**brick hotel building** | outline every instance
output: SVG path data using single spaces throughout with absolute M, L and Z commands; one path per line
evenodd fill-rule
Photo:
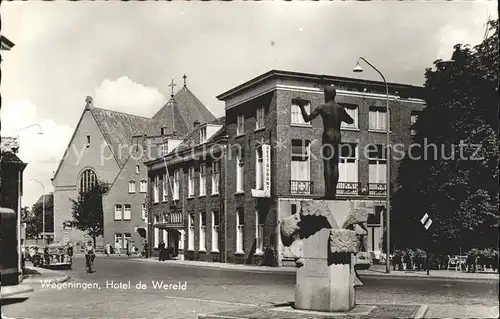
M 384 152 L 386 140 L 385 87 L 384 82 L 273 70 L 221 94 L 217 98 L 225 102 L 225 117 L 208 123 L 197 124 L 178 146 L 167 151 L 165 157 L 147 162 L 150 198 L 150 226 L 149 239 L 154 250 L 161 241 L 174 248 L 175 254 L 185 259 L 238 263 L 255 263 L 261 258 L 266 247 L 271 246 L 277 249 L 281 263 L 291 258 L 290 252 L 282 246 L 279 234 L 279 220 L 300 210 L 300 202 L 324 195 L 323 164 L 320 153 L 323 126 L 320 116 L 308 124 L 303 121 L 299 108 L 291 102 L 296 96 L 310 101 L 309 112 L 324 101 L 323 85 L 334 85 L 337 90 L 336 102 L 343 105 L 354 120 L 354 124 L 342 126 L 342 141 L 350 147 L 342 147 L 339 166 L 340 172 L 337 194 L 339 199 L 351 200 L 357 205 L 374 208 L 368 222 L 368 251 L 381 250 L 385 222 L 386 172 L 387 159 Z M 389 82 L 390 124 L 391 144 L 410 145 L 412 137 L 412 125 L 425 104 L 422 98 L 424 88 Z M 391 160 L 391 189 L 396 188 L 397 161 Z

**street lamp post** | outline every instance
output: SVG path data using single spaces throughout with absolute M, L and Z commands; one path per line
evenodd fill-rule
M 35 179 L 31 179 L 35 182 L 39 183 L 42 187 L 43 191 L 42 198 L 42 236 L 42 241 L 44 245 L 46 244 L 45 235 L 45 188 L 44 184 L 39 181 Z
M 389 98 L 388 85 L 386 80 L 383 74 L 374 66 L 363 57 L 359 57 L 356 65 L 353 70 L 353 72 L 363 72 L 363 69 L 360 64 L 360 59 L 366 63 L 378 73 L 382 78 L 384 82 L 386 90 L 386 157 L 387 155 L 386 163 L 387 161 L 386 170 L 386 214 L 387 218 L 386 229 L 386 273 L 390 273 L 390 179 L 391 175 L 390 162 L 391 157 L 390 155 L 391 151 L 390 142 L 390 119 Z

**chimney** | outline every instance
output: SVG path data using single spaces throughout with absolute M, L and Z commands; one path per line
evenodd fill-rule
M 195 121 L 193 122 L 194 128 L 195 128 L 199 126 L 200 124 L 200 122 L 199 121 Z

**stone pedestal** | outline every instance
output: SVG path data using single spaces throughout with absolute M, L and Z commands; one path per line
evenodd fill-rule
M 304 266 L 297 269 L 296 277 L 295 304 L 295 309 L 334 312 L 346 312 L 352 310 L 355 306 L 354 270 L 353 260 L 346 260 L 347 264 L 332 264 L 328 257 L 329 251 L 328 245 L 330 233 L 330 229 L 323 229 L 308 238 L 302 239 L 302 249 Z M 347 258 L 352 259 L 352 254 L 346 254 Z
M 355 208 L 353 203 L 348 201 L 337 201 L 315 200 L 301 203 L 300 217 L 289 218 L 288 232 L 293 229 L 293 225 L 300 225 L 300 229 L 295 238 L 300 242 L 301 250 L 301 267 L 297 269 L 296 280 L 295 309 L 330 312 L 350 312 L 355 306 L 355 289 L 354 285 L 355 277 L 354 267 L 355 263 L 354 254 L 357 250 L 357 240 L 355 231 L 344 229 L 367 218 L 367 210 Z M 295 224 L 297 219 L 300 219 L 300 224 Z

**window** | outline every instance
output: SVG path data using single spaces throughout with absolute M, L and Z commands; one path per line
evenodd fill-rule
M 123 220 L 131 220 L 131 206 L 130 204 L 126 204 L 125 203 L 124 208 Z
M 354 120 L 354 124 L 348 124 L 344 122 L 342 122 L 341 127 L 344 128 L 350 128 L 357 129 L 358 127 L 358 106 L 354 104 L 342 103 L 338 103 L 343 106 L 347 114 Z
M 162 201 L 164 202 L 168 200 L 168 176 L 169 175 L 165 174 L 163 176 L 163 183 L 162 192 L 163 196 L 162 197 Z
M 200 167 L 200 173 L 199 179 L 200 177 L 200 181 L 199 188 L 200 186 L 199 195 L 202 196 L 206 195 L 206 164 L 201 164 Z
M 383 107 L 370 107 L 369 112 L 369 129 L 378 130 L 385 130 L 387 129 L 386 122 L 387 122 L 386 115 L 386 109 Z
M 258 210 L 255 212 L 256 220 L 256 253 L 263 253 L 263 235 L 264 225 L 264 221 Z
M 339 163 L 339 182 L 358 182 L 358 153 L 357 144 L 351 143 L 347 143 L 340 146 Z
M 212 163 L 212 194 L 218 194 L 219 192 L 220 171 L 220 161 L 215 161 L 213 162 Z
M 178 200 L 180 196 L 180 172 L 181 171 L 178 170 L 174 171 L 174 179 L 173 194 L 173 198 L 174 200 Z
M 159 201 L 159 189 L 160 179 L 158 175 L 154 177 L 153 195 L 153 199 L 154 203 L 158 203 Z
M 416 111 L 412 111 L 410 117 L 410 135 L 415 135 L 416 133 L 415 129 L 415 125 L 418 119 L 419 113 L 421 112 Z
M 237 167 L 236 168 L 237 172 L 236 177 L 236 191 L 239 192 L 243 192 L 244 190 L 244 153 L 242 149 L 239 149 L 237 155 L 236 163 Z
M 153 247 L 157 248 L 159 247 L 160 239 L 160 235 L 159 228 L 155 227 L 154 228 L 154 234 L 153 238 L 154 242 L 154 246 Z M 159 216 L 155 215 L 154 218 L 154 224 L 158 224 L 159 222 Z
M 121 248 L 126 248 L 127 242 L 128 242 L 130 246 L 132 244 L 131 239 L 131 234 L 129 233 L 124 233 L 123 236 L 124 234 L 123 247 Z
M 140 192 L 143 193 L 147 193 L 147 181 L 145 180 L 141 180 L 140 183 Z
M 369 156 L 368 154 L 369 164 L 369 183 L 386 183 L 386 176 L 387 150 L 384 145 L 379 144 L 375 145 L 370 145 Z
M 214 211 L 213 213 L 212 211 L 212 235 L 211 239 L 212 247 L 212 251 L 217 252 L 219 251 L 219 215 L 218 211 Z
M 162 238 L 164 243 L 167 248 L 169 243 L 168 238 L 168 231 L 165 229 L 163 229 L 162 232 Z M 164 223 L 167 223 L 166 213 L 163 214 L 163 218 L 162 222 Z
M 128 188 L 129 186 L 129 193 L 135 193 L 136 191 L 136 185 L 135 181 L 129 181 Z
M 188 228 L 189 226 L 188 241 L 188 250 L 194 250 L 194 240 L 195 224 L 195 220 L 194 213 L 190 213 L 188 222 L 189 222 Z
M 116 248 L 116 243 L 118 243 L 120 248 L 124 247 L 123 246 L 123 237 L 121 233 L 115 233 L 114 237 L 115 239 L 115 246 Z
M 199 218 L 200 216 L 200 221 L 199 236 L 200 234 L 199 241 L 199 250 L 201 251 L 205 251 L 206 249 L 206 212 L 200 212 Z
M 208 128 L 204 127 L 200 129 L 200 144 L 205 143 L 207 140 L 207 129 Z
M 382 213 L 385 208 L 384 206 L 375 206 L 374 213 L 368 215 L 367 225 L 373 226 L 377 226 L 381 225 L 381 219 Z
M 297 204 L 291 204 L 291 213 L 292 215 L 297 213 Z
M 256 130 L 259 129 L 264 128 L 265 124 L 265 112 L 264 107 L 258 107 L 256 113 Z
M 292 140 L 291 170 L 291 180 L 296 181 L 310 181 L 310 154 L 309 146 L 310 142 L 306 140 Z
M 87 137 L 87 146 L 89 146 L 91 142 L 91 138 L 90 135 L 85 136 Z
M 244 129 L 244 114 L 239 114 L 237 117 L 237 130 L 236 134 L 239 135 L 240 135 L 244 134 L 245 130 Z
M 140 166 L 138 165 L 136 165 L 136 174 L 139 174 L 140 172 Z
M 168 152 L 168 148 L 167 144 L 161 144 L 160 146 L 160 150 L 159 155 L 162 156 L 166 156 Z
M 93 187 L 96 184 L 97 180 L 97 176 L 93 170 L 93 169 L 88 168 L 83 171 L 80 176 L 79 185 L 79 190 L 82 191 L 86 191 Z
M 244 253 L 243 237 L 244 233 L 244 209 L 240 207 L 241 208 L 237 208 L 237 219 L 236 223 L 237 223 L 236 249 L 236 253 Z
M 117 205 L 116 203 L 115 208 L 114 220 L 122 220 L 122 205 L 118 204 Z
M 190 197 L 195 195 L 195 169 L 194 167 L 190 167 L 188 171 L 188 193 Z
M 296 124 L 309 125 L 308 123 L 304 121 L 299 105 L 293 104 L 291 106 L 291 124 Z M 309 113 L 310 115 L 310 104 L 307 104 L 304 108 L 308 115 Z
M 141 211 L 141 217 L 143 220 L 147 220 L 147 208 L 146 204 L 142 204 Z

